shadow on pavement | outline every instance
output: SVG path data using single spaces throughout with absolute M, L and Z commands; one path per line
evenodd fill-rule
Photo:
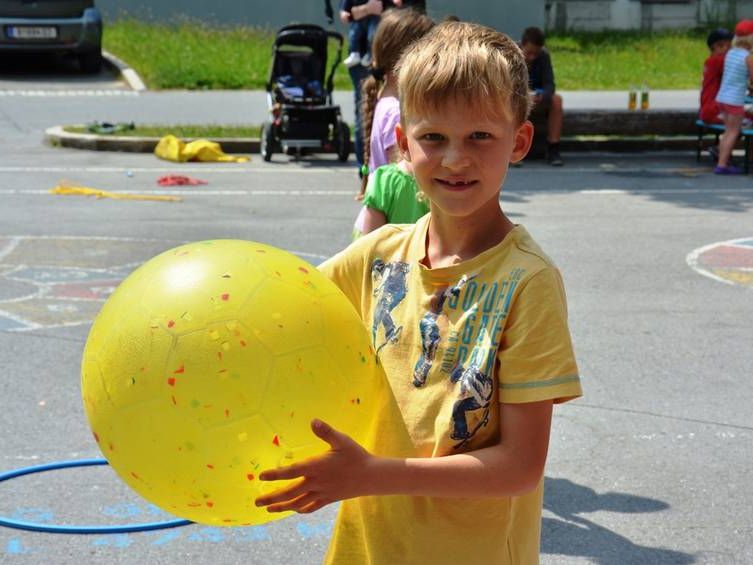
M 49 53 L 35 54 L 15 53 L 11 56 L 5 55 L 0 56 L 0 80 L 8 80 L 16 82 L 31 83 L 51 80 L 82 85 L 113 81 L 117 77 L 118 71 L 111 66 L 107 61 L 103 61 L 102 71 L 97 74 L 86 74 L 81 71 L 77 61 L 73 56 Z
M 691 194 L 686 193 L 658 192 L 641 192 L 637 194 L 647 194 L 654 201 L 663 202 L 681 207 L 737 213 L 745 213 L 753 210 L 753 190 L 745 192 L 722 191 L 716 194 L 713 190 Z M 751 186 L 748 188 L 753 188 L 753 180 L 745 178 Z
M 580 514 L 602 511 L 635 514 L 656 512 L 668 509 L 669 505 L 663 501 L 622 493 L 610 492 L 599 494 L 589 487 L 576 484 L 569 480 L 546 478 L 544 490 L 544 508 L 558 517 L 542 519 L 542 553 L 588 558 L 591 562 L 603 565 L 646 564 L 687 564 L 696 562 L 694 555 L 672 550 L 638 545 L 626 538 L 585 518 Z
M 681 207 L 742 213 L 750 211 L 753 207 L 753 182 L 749 176 L 721 177 L 691 168 L 686 169 L 681 168 L 667 171 L 606 171 L 606 177 L 627 179 L 628 183 L 641 186 L 639 191 L 626 186 L 627 190 L 633 194 L 649 196 L 652 200 L 672 204 Z M 654 182 L 660 190 L 652 191 Z M 689 191 L 682 188 L 699 189 Z M 670 190 L 677 187 L 678 191 Z

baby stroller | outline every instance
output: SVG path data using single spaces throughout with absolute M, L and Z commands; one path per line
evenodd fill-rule
M 350 128 L 341 118 L 340 107 L 332 104 L 333 79 L 336 68 L 340 62 L 343 37 L 339 33 L 309 24 L 295 24 L 282 27 L 277 33 L 273 48 L 273 58 L 269 79 L 266 85 L 271 121 L 263 123 L 261 131 L 260 151 L 265 161 L 270 161 L 275 152 L 299 155 L 306 152 L 335 152 L 341 162 L 347 161 L 350 150 Z M 327 47 L 329 38 L 337 40 L 339 44 L 333 65 L 327 77 Z

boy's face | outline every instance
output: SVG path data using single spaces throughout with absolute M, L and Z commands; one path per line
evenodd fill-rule
M 402 156 L 411 163 L 418 186 L 430 200 L 432 213 L 441 213 L 456 217 L 469 217 L 489 207 L 499 207 L 498 197 L 510 163 L 522 160 L 530 147 L 534 129 L 529 121 L 517 127 L 510 119 L 487 116 L 479 104 L 469 104 L 456 100 L 449 100 L 435 111 L 406 121 L 405 127 L 397 126 L 397 140 Z
M 530 65 L 534 60 L 538 57 L 542 50 L 542 46 L 535 45 L 532 43 L 522 43 L 521 47 L 526 63 Z
M 723 55 L 730 49 L 731 45 L 731 40 L 721 40 L 714 43 L 711 47 L 711 53 L 714 55 Z

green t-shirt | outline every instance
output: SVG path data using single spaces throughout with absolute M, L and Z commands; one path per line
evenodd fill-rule
M 421 217 L 428 213 L 429 207 L 427 203 L 416 200 L 417 187 L 414 177 L 404 172 L 395 164 L 387 164 L 378 168 L 370 174 L 368 189 L 363 202 L 364 206 L 378 210 L 385 214 L 387 223 L 396 224 L 409 224 L 414 223 Z

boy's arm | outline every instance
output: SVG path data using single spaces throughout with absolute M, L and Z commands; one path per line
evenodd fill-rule
M 351 10 L 351 14 L 354 20 L 359 20 L 370 15 L 380 15 L 383 10 L 383 5 L 381 0 L 369 0 L 365 3 L 357 6 L 353 6 Z
M 548 450 L 553 401 L 549 400 L 522 404 L 502 404 L 500 410 L 500 437 L 505 438 L 496 445 L 468 452 L 443 457 L 398 459 L 394 458 L 378 458 L 373 463 L 374 471 L 370 495 L 400 494 L 416 496 L 455 497 L 497 497 L 522 495 L 536 487 L 542 477 Z
M 310 513 L 330 503 L 360 496 L 381 495 L 399 495 L 446 497 L 497 497 L 521 495 L 535 488 L 541 479 L 547 454 L 553 401 L 548 400 L 521 404 L 503 404 L 500 411 L 500 434 L 503 439 L 496 445 L 460 454 L 429 458 L 386 458 L 372 455 L 348 436 L 317 420 L 312 423 L 314 433 L 329 444 L 331 449 L 322 455 L 291 466 L 262 473 L 260 479 L 265 481 L 300 479 L 291 485 L 258 498 L 256 506 L 267 506 L 270 512 L 292 511 Z
M 541 81 L 542 83 L 541 88 L 543 92 L 541 94 L 544 100 L 550 100 L 555 91 L 555 85 L 553 69 L 551 62 L 551 58 L 548 51 L 543 51 L 540 55 L 541 59 Z
M 749 74 L 749 77 L 753 77 L 753 55 L 748 55 L 745 59 Z
M 363 206 L 356 220 L 354 227 L 363 235 L 369 233 L 386 224 L 387 220 L 386 215 L 381 211 L 375 208 L 368 206 Z

